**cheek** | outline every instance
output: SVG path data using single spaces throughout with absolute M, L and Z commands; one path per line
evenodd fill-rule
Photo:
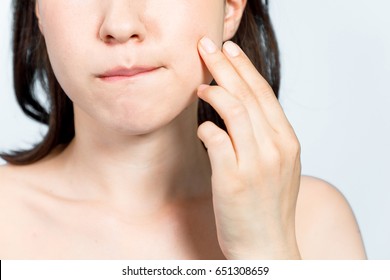
M 200 39 L 204 36 L 211 38 L 217 45 L 222 46 L 223 36 L 223 15 L 223 5 L 217 4 L 215 3 L 219 1 L 212 1 L 214 4 L 207 4 L 207 8 L 198 7 L 198 9 L 184 10 L 176 14 L 176 18 L 166 24 L 166 32 L 170 32 L 170 35 L 165 36 L 171 38 L 171 42 L 167 43 L 172 45 L 166 48 L 173 48 L 175 57 L 171 60 L 181 64 L 182 73 L 187 81 L 193 80 L 198 85 L 201 83 L 210 83 L 212 79 L 211 75 L 202 60 L 198 52 L 197 46 Z
M 61 85 L 67 93 L 73 92 L 67 89 L 73 85 L 81 82 L 82 75 L 81 75 L 87 61 L 90 56 L 91 45 L 90 38 L 96 34 L 96 23 L 97 19 L 93 12 L 88 13 L 86 10 L 91 9 L 85 3 L 76 7 L 75 3 L 80 1 L 71 0 L 65 3 L 64 1 L 48 1 L 42 6 L 41 17 L 42 30 L 45 40 L 51 65 L 56 76 Z M 84 2 L 90 2 L 87 0 Z

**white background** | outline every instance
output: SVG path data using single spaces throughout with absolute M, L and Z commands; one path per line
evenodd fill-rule
M 357 217 L 370 259 L 390 259 L 390 186 L 389 182 L 390 140 L 390 87 L 388 82 L 390 77 L 390 0 L 271 0 L 271 11 L 281 50 L 283 71 L 282 78 L 281 102 L 302 144 L 303 173 L 324 179 L 338 187 L 348 199 Z M 39 139 L 45 129 L 26 119 L 18 108 L 14 99 L 12 89 L 12 74 L 10 42 L 11 0 L 1 0 L 0 5 L 0 28 L 1 32 L 0 53 L 0 150 L 27 147 Z

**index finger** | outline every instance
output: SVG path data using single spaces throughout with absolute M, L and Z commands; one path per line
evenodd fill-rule
M 198 46 L 199 52 L 203 60 L 207 67 L 217 84 L 225 89 L 232 94 L 239 97 L 239 93 L 248 92 L 250 89 L 243 79 L 227 58 L 212 40 L 204 36 L 199 42 Z

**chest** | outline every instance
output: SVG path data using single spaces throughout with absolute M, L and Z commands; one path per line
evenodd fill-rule
M 123 220 L 114 215 L 101 215 L 97 212 L 75 207 L 71 207 L 61 211 L 45 212 L 33 211 L 21 218 L 15 223 L 14 234 L 9 236 L 7 244 L 8 250 L 12 250 L 12 254 L 18 258 L 33 259 L 225 259 L 219 247 L 213 216 L 201 212 L 197 215 L 187 215 L 157 219 Z

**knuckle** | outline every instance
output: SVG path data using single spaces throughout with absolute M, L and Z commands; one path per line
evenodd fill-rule
M 282 154 L 278 146 L 273 142 L 272 142 L 267 145 L 267 148 L 264 154 L 264 159 L 265 165 L 273 169 L 277 168 L 275 167 L 280 167 L 282 162 Z
M 233 104 L 232 104 L 229 109 L 229 117 L 231 117 L 233 119 L 241 118 L 247 115 L 247 110 L 242 103 L 238 102 L 237 102 Z
M 298 156 L 301 154 L 301 145 L 298 139 L 296 137 L 295 140 L 293 142 L 293 149 Z
M 276 96 L 271 86 L 267 83 L 266 84 L 262 83 L 257 89 L 258 94 L 263 98 L 267 100 L 273 100 L 277 97 Z
M 226 65 L 226 63 L 223 58 L 217 57 L 211 64 L 212 67 L 217 70 L 220 69 L 224 69 Z
M 288 138 L 288 142 L 287 140 L 284 145 L 289 158 L 294 159 L 294 160 L 298 157 L 300 157 L 301 151 L 301 146 L 299 141 L 296 136 Z
M 249 99 L 250 100 L 254 98 L 254 96 L 250 89 L 247 86 L 240 83 L 235 90 L 235 92 L 239 99 L 245 101 Z
M 209 145 L 214 146 L 220 146 L 226 144 L 226 143 L 228 139 L 226 138 L 228 138 L 225 132 L 223 131 L 213 131 L 213 132 L 209 134 L 208 139 Z
M 263 90 L 262 97 L 262 98 L 268 101 L 274 101 L 276 100 L 276 96 L 272 89 L 264 91 Z

